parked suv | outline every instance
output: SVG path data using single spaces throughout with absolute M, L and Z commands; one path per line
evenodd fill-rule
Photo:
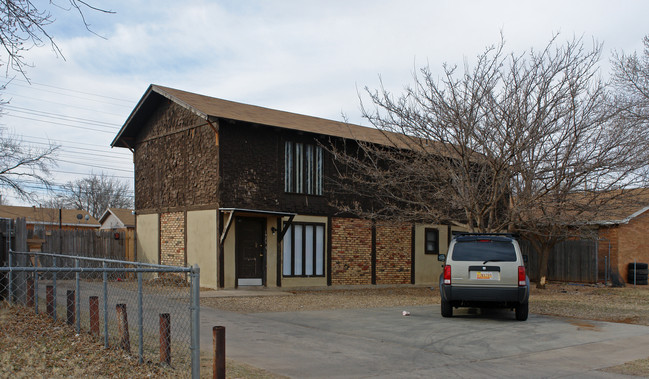
M 518 242 L 512 235 L 498 234 L 462 234 L 455 237 L 451 242 L 447 256 L 440 255 L 440 260 L 445 260 L 444 271 L 440 277 L 441 313 L 443 317 L 453 317 L 453 308 L 464 307 L 495 307 L 515 309 L 516 320 L 525 321 L 528 317 L 529 279 L 526 274 L 524 263 Z

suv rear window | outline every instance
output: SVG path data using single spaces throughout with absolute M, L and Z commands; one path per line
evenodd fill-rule
M 452 255 L 452 260 L 457 261 L 491 261 L 514 262 L 517 260 L 515 249 L 513 244 L 509 241 L 496 241 L 487 239 L 485 240 L 457 241 L 456 242 Z

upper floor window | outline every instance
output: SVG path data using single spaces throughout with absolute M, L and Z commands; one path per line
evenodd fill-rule
M 322 195 L 323 161 L 323 154 L 322 147 L 316 145 L 285 141 L 285 192 L 296 193 L 301 193 L 313 195 Z
M 425 254 L 439 254 L 439 233 L 438 229 L 430 228 L 425 228 Z

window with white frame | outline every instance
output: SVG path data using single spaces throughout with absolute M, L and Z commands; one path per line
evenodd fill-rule
M 301 277 L 324 276 L 325 258 L 325 224 L 319 223 L 305 223 L 293 222 L 287 231 L 283 239 L 283 276 L 288 277 Z
M 320 146 L 289 141 L 285 141 L 285 192 L 292 193 L 299 193 L 313 195 L 322 195 L 323 159 L 323 154 L 322 147 Z

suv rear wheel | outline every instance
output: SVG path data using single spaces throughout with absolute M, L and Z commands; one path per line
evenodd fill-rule
M 521 321 L 526 321 L 528 317 L 529 309 L 529 303 L 525 303 L 523 304 L 519 304 L 519 305 L 515 307 L 515 310 L 516 320 Z
M 450 302 L 442 300 L 441 303 L 441 315 L 444 317 L 452 317 L 453 313 L 453 308 Z

